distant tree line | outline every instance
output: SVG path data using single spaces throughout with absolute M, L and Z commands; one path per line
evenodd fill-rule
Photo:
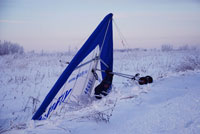
M 17 43 L 13 43 L 9 41 L 1 41 L 0 39 L 0 55 L 5 55 L 17 53 L 20 54 L 24 53 L 24 48 L 18 44 Z
M 168 44 L 165 44 L 161 45 L 161 51 L 170 51 L 179 50 L 179 51 L 186 50 L 197 50 L 200 49 L 196 46 L 183 45 L 178 47 L 176 50 L 173 46 L 174 45 Z

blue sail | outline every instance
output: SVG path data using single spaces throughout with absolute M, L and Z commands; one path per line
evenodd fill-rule
M 113 37 L 112 22 L 112 18 L 113 14 L 111 13 L 105 17 L 97 27 L 84 44 L 77 53 L 56 82 L 48 94 L 45 98 L 41 105 L 32 118 L 34 120 L 40 120 L 43 114 L 56 95 L 68 79 L 77 66 L 83 61 L 83 59 L 95 49 L 97 45 L 99 45 L 100 51 L 100 59 L 104 62 L 100 62 L 101 64 L 101 70 L 108 70 L 112 71 L 113 69 Z M 70 89 L 63 94 L 60 99 L 66 98 L 72 89 Z M 102 79 L 106 76 L 105 72 L 102 72 Z M 59 102 L 54 104 L 57 105 L 54 107 L 55 109 L 58 104 Z M 51 111 L 51 109 L 48 110 Z

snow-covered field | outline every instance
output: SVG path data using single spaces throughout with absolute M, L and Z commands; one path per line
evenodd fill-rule
M 187 134 L 198 134 L 200 130 L 200 56 L 198 50 L 175 51 L 163 52 L 154 50 L 143 51 L 126 51 L 125 52 L 115 51 L 114 56 L 114 71 L 123 73 L 132 74 L 140 73 L 142 76 L 151 75 L 154 79 L 154 83 L 149 85 L 141 86 L 132 81 L 116 76 L 115 75 L 113 83 L 115 87 L 112 93 L 101 101 L 96 101 L 87 107 L 72 113 L 63 113 L 46 121 L 32 121 L 31 118 L 33 114 L 42 102 L 44 98 L 67 65 L 63 62 L 72 60 L 73 54 L 63 53 L 59 53 L 47 54 L 43 53 L 39 54 L 32 53 L 28 53 L 21 55 L 12 55 L 0 56 L 0 133 L 9 134 L 30 134 L 37 133 L 46 134 L 61 133 L 59 134 L 68 133 L 79 134 L 88 133 L 119 133 L 130 134 L 134 133 L 141 134 L 172 134 L 176 133 Z M 113 105 L 107 110 L 107 104 Z

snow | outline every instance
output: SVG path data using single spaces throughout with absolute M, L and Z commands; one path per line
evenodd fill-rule
M 61 113 L 57 116 L 52 116 L 49 120 L 43 121 L 36 121 L 30 120 L 33 114 L 39 106 L 48 92 L 67 65 L 61 61 L 70 61 L 73 56 L 66 53 L 56 53 L 48 54 L 44 53 L 38 54 L 32 53 L 28 53 L 21 55 L 9 55 L 0 57 L 0 107 L 0 133 L 7 134 L 31 134 L 35 133 L 46 134 L 56 133 L 59 134 L 68 133 L 79 134 L 102 133 L 129 134 L 133 133 L 142 134 L 172 134 L 177 133 L 186 134 L 190 133 L 197 134 L 200 132 L 200 70 L 200 57 L 199 52 L 194 50 L 161 52 L 157 50 L 140 51 L 132 51 L 124 52 L 116 51 L 114 55 L 114 71 L 123 73 L 132 74 L 139 73 L 143 76 L 150 75 L 154 77 L 154 83 L 142 86 L 132 81 L 120 77 L 114 76 L 114 88 L 110 95 L 101 100 L 95 101 L 87 106 L 79 110 Z
M 136 103 L 130 101 L 122 102 L 122 106 L 118 105 L 120 110 L 116 110 L 116 116 L 112 122 L 116 123 L 115 126 L 120 126 L 120 129 L 115 128 L 116 132 L 114 133 L 131 133 L 133 132 L 141 134 L 164 133 L 168 134 L 173 133 L 171 134 L 178 133 L 198 133 L 200 130 L 200 118 L 199 114 L 200 110 L 199 97 L 200 90 L 198 81 L 200 77 L 200 73 L 192 73 L 190 74 L 172 77 L 165 79 L 160 80 L 155 82 L 151 87 L 151 91 L 146 94 L 143 94 L 140 99 L 140 102 Z M 123 119 L 120 117 L 126 115 Z M 123 122 L 126 124 L 122 124 L 120 122 Z M 115 112 L 113 114 L 115 117 Z M 129 107 L 126 106 L 129 104 Z M 118 123 L 117 120 L 120 120 Z

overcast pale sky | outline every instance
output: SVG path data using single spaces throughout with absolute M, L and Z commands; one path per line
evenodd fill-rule
M 187 44 L 190 45 L 200 45 L 200 0 L 97 0 L 22 0 L 0 0 L 0 40 L 5 40 L 18 43 L 24 47 L 26 51 L 32 50 L 61 51 L 68 50 L 69 46 L 72 48 L 76 47 L 80 48 L 84 42 L 89 36 L 104 17 L 109 13 L 114 13 L 113 17 L 128 43 L 127 47 L 135 48 L 139 47 L 144 48 L 152 48 L 159 47 L 163 44 L 171 44 L 178 47 L 178 46 Z M 123 48 L 123 46 L 120 42 L 116 28 L 114 27 L 114 48 Z

